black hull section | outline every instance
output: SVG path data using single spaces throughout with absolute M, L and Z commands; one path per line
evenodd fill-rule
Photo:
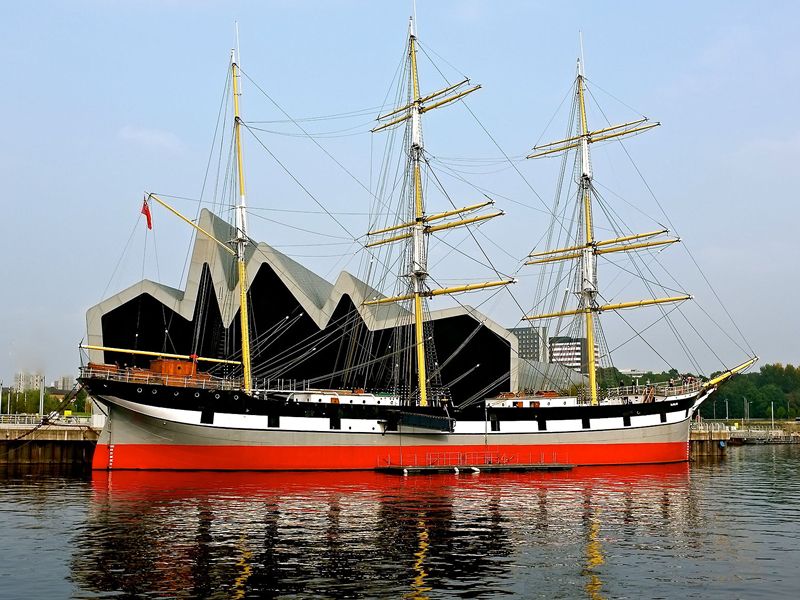
M 371 419 L 385 420 L 391 424 L 414 418 L 427 421 L 433 429 L 448 430 L 448 419 L 459 421 L 524 421 L 628 418 L 647 415 L 661 415 L 682 411 L 688 417 L 696 400 L 697 394 L 678 400 L 646 403 L 535 407 L 495 407 L 481 403 L 460 411 L 447 407 L 395 406 L 354 402 L 341 404 L 296 402 L 286 393 L 272 393 L 265 398 L 254 397 L 238 391 L 176 387 L 150 383 L 125 382 L 84 378 L 80 380 L 92 396 L 113 396 L 149 406 L 190 411 L 201 411 L 208 419 L 217 413 L 240 415 L 287 417 Z

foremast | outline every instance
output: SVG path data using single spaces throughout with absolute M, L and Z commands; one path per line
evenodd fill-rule
M 431 233 L 482 221 L 502 215 L 502 210 L 453 221 L 446 221 L 432 226 L 431 222 L 476 211 L 494 203 L 490 201 L 432 215 L 426 215 L 421 171 L 424 154 L 421 117 L 425 112 L 453 102 L 479 89 L 481 85 L 471 85 L 467 79 L 426 96 L 421 96 L 417 64 L 417 42 L 413 17 L 409 21 L 408 55 L 411 96 L 407 104 L 377 118 L 384 123 L 371 130 L 376 132 L 404 122 L 410 122 L 411 132 L 408 149 L 413 207 L 413 221 L 369 232 L 370 236 L 385 234 L 392 232 L 403 232 L 367 243 L 367 248 L 397 241 L 411 239 L 410 262 L 408 276 L 411 280 L 409 294 L 366 301 L 364 305 L 374 305 L 411 300 L 412 304 L 418 389 L 420 406 L 427 406 L 429 402 L 426 356 L 426 341 L 424 333 L 424 298 L 512 284 L 514 279 L 464 285 L 432 290 L 426 285 L 429 275 L 427 266 L 428 238 Z
M 240 317 L 242 358 L 241 362 L 233 360 L 200 357 L 194 354 L 186 355 L 89 345 L 81 344 L 81 348 L 98 351 L 120 352 L 128 354 L 208 362 L 233 365 L 241 364 L 243 368 L 242 389 L 249 395 L 252 391 L 252 382 L 249 325 L 248 285 L 246 265 L 246 248 L 248 244 L 245 183 L 241 138 L 241 123 L 239 101 L 240 96 L 239 69 L 235 50 L 231 50 L 231 70 L 234 113 L 234 127 L 233 131 L 237 168 L 237 179 L 239 195 L 238 202 L 235 208 L 236 220 L 236 234 L 232 241 L 235 249 L 231 249 L 231 244 L 219 240 L 210 232 L 202 228 L 155 194 L 147 193 L 144 201 L 146 206 L 150 199 L 161 205 L 199 232 L 214 242 L 235 259 L 237 264 L 240 301 Z
M 241 138 L 240 97 L 239 69 L 236 52 L 231 50 L 231 69 L 234 115 L 234 132 L 235 150 L 237 165 L 237 177 L 239 196 L 235 212 L 236 218 L 236 259 L 237 263 L 240 298 L 240 319 L 243 377 L 243 388 L 246 394 L 250 394 L 252 390 L 252 383 L 249 326 L 248 293 L 248 284 L 245 253 L 248 242 L 247 229 L 246 200 L 246 192 Z
M 592 214 L 593 176 L 590 157 L 590 145 L 595 142 L 610 140 L 643 132 L 661 124 L 648 122 L 646 118 L 593 131 L 589 130 L 585 96 L 586 90 L 583 62 L 578 58 L 575 91 L 578 121 L 575 136 L 535 147 L 534 152 L 526 158 L 537 158 L 575 150 L 579 152 L 578 183 L 582 243 L 573 246 L 529 254 L 528 265 L 540 264 L 568 260 L 578 260 L 577 309 L 536 315 L 526 316 L 527 321 L 583 314 L 584 329 L 587 346 L 587 369 L 589 396 L 593 406 L 599 403 L 599 391 L 597 381 L 597 358 L 595 348 L 596 319 L 595 315 L 608 310 L 617 310 L 691 299 L 688 295 L 600 305 L 597 300 L 599 294 L 597 272 L 597 255 L 661 246 L 679 242 L 679 238 L 651 239 L 669 233 L 666 229 L 599 241 L 595 239 Z M 632 244 L 628 242 L 641 239 L 649 240 Z

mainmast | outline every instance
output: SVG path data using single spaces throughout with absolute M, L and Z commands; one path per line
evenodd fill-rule
M 579 187 L 583 202 L 584 238 L 585 245 L 582 250 L 580 283 L 581 289 L 580 307 L 589 308 L 596 305 L 597 286 L 596 277 L 596 256 L 593 251 L 594 238 L 591 199 L 591 192 L 592 176 L 589 155 L 588 131 L 584 92 L 584 78 L 582 61 L 578 59 L 577 89 L 580 120 L 581 144 L 581 171 Z M 594 319 L 592 310 L 586 310 L 584 316 L 587 347 L 588 377 L 592 404 L 597 404 L 596 365 L 594 334 Z
M 420 401 L 420 405 L 427 406 L 427 379 L 426 370 L 422 295 L 425 290 L 425 281 L 428 276 L 427 267 L 427 240 L 424 234 L 424 207 L 420 165 L 423 152 L 421 129 L 421 104 L 416 56 L 417 52 L 413 17 L 409 23 L 409 54 L 413 95 L 413 101 L 410 107 L 411 115 L 411 138 L 410 155 L 413 181 L 414 209 L 414 224 L 412 228 L 412 249 L 411 268 L 412 288 L 414 295 L 414 319 Z
M 398 231 L 402 233 L 367 243 L 366 248 L 407 239 L 411 240 L 411 256 L 408 275 L 411 281 L 409 294 L 366 301 L 365 306 L 409 300 L 414 301 L 412 306 L 415 340 L 417 374 L 420 406 L 428 405 L 428 382 L 426 360 L 426 342 L 424 334 L 424 298 L 488 288 L 513 283 L 512 279 L 499 281 L 464 285 L 434 290 L 430 290 L 427 285 L 428 273 L 427 258 L 429 233 L 482 221 L 501 215 L 502 211 L 493 212 L 455 221 L 448 221 L 435 225 L 430 222 L 479 210 L 494 203 L 490 201 L 432 215 L 426 215 L 421 171 L 424 158 L 421 116 L 425 112 L 453 102 L 480 88 L 480 85 L 471 85 L 467 79 L 426 96 L 421 96 L 417 65 L 417 43 L 413 17 L 409 21 L 408 55 L 411 96 L 407 104 L 378 117 L 378 121 L 391 118 L 371 131 L 376 132 L 404 122 L 410 122 L 411 134 L 408 148 L 413 208 L 413 221 L 369 232 L 368 236 Z
M 666 229 L 600 241 L 595 240 L 592 214 L 593 178 L 590 156 L 590 145 L 595 142 L 610 140 L 652 129 L 661 123 L 649 123 L 647 118 L 593 131 L 589 130 L 585 97 L 585 77 L 582 60 L 578 59 L 575 98 L 577 105 L 577 132 L 575 136 L 535 147 L 535 152 L 526 158 L 536 158 L 558 154 L 575 149 L 579 152 L 578 185 L 579 201 L 581 205 L 581 243 L 574 246 L 534 253 L 529 256 L 535 260 L 526 261 L 528 265 L 549 263 L 565 260 L 578 260 L 577 309 L 524 317 L 529 320 L 547 319 L 573 315 L 583 315 L 585 337 L 587 345 L 587 370 L 589 394 L 592 405 L 598 404 L 597 361 L 595 350 L 596 314 L 609 310 L 617 310 L 691 299 L 689 295 L 665 298 L 657 298 L 602 305 L 598 305 L 597 255 L 625 251 L 631 251 L 670 244 L 681 241 L 677 238 L 657 239 L 631 244 L 626 242 L 652 238 L 669 233 Z
M 236 256 L 240 296 L 240 319 L 243 373 L 243 386 L 245 393 L 250 394 L 252 389 L 250 343 L 249 335 L 248 286 L 247 273 L 245 259 L 245 252 L 248 241 L 247 232 L 246 194 L 241 137 L 241 125 L 239 101 L 240 96 L 239 85 L 239 68 L 237 62 L 236 50 L 231 50 L 231 67 L 234 113 L 234 131 L 235 151 L 237 163 L 237 176 L 239 196 L 235 212 L 236 224 Z

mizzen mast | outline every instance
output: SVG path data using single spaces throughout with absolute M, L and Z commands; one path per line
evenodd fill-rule
M 490 201 L 432 215 L 426 215 L 421 171 L 424 158 L 421 116 L 426 112 L 453 102 L 479 89 L 481 85 L 471 85 L 468 79 L 422 97 L 420 90 L 417 63 L 417 42 L 413 16 L 409 22 L 408 56 L 411 97 L 407 104 L 377 118 L 383 123 L 374 128 L 373 133 L 410 120 L 411 132 L 409 149 L 410 171 L 413 208 L 413 221 L 369 232 L 370 236 L 395 232 L 399 233 L 370 242 L 365 247 L 371 247 L 407 239 L 411 240 L 410 267 L 408 275 L 411 281 L 409 293 L 397 296 L 366 301 L 364 305 L 374 305 L 412 300 L 417 371 L 420 406 L 428 406 L 428 381 L 426 365 L 426 342 L 424 332 L 423 298 L 489 288 L 514 283 L 513 279 L 464 285 L 432 290 L 427 287 L 428 271 L 427 259 L 428 249 L 428 236 L 434 232 L 483 221 L 504 214 L 500 211 L 430 225 L 432 221 L 438 221 L 451 216 L 461 216 L 494 204 Z
M 235 239 L 240 297 L 240 318 L 243 376 L 243 386 L 245 393 L 249 394 L 252 390 L 248 298 L 248 284 L 245 257 L 246 247 L 248 243 L 246 205 L 246 193 L 241 139 L 240 97 L 239 68 L 236 50 L 231 50 L 231 68 L 234 114 L 234 137 L 237 166 L 237 177 L 239 196 L 235 211 L 236 225 L 236 235 Z
M 538 158 L 575 150 L 579 152 L 578 182 L 578 194 L 581 205 L 581 223 L 580 244 L 531 254 L 526 264 L 530 265 L 569 260 L 578 260 L 577 309 L 527 316 L 527 320 L 534 320 L 583 314 L 587 353 L 588 386 L 592 405 L 598 404 L 597 361 L 595 350 L 595 314 L 610 310 L 619 310 L 691 299 L 688 295 L 665 298 L 656 298 L 618 303 L 598 304 L 597 255 L 662 246 L 678 242 L 679 238 L 651 239 L 669 233 L 666 229 L 599 241 L 595 239 L 592 210 L 593 178 L 590 156 L 590 147 L 592 143 L 619 138 L 640 133 L 658 126 L 659 122 L 651 123 L 645 118 L 592 131 L 588 125 L 585 96 L 586 90 L 583 63 L 578 59 L 575 91 L 578 124 L 576 135 L 557 141 L 534 147 L 534 152 L 526 158 Z M 626 243 L 637 240 L 646 240 L 636 243 Z

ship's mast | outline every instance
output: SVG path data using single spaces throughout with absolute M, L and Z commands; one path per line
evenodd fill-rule
M 246 205 L 246 194 L 241 137 L 241 125 L 239 101 L 240 97 L 239 85 L 239 68 L 237 62 L 236 50 L 231 50 L 231 67 L 234 113 L 234 136 L 237 165 L 237 176 L 239 196 L 235 212 L 236 218 L 236 256 L 240 296 L 240 318 L 243 376 L 243 386 L 245 393 L 250 394 L 252 389 L 248 300 L 248 284 L 245 257 L 246 247 L 248 243 Z
M 554 142 L 536 146 L 528 158 L 538 158 L 575 150 L 579 152 L 579 169 L 578 190 L 582 219 L 582 244 L 534 253 L 528 256 L 534 260 L 526 261 L 528 265 L 550 263 L 565 260 L 577 260 L 578 286 L 576 291 L 579 297 L 578 309 L 528 316 L 528 320 L 548 319 L 574 315 L 583 315 L 587 353 L 587 370 L 589 394 L 592 405 L 599 403 L 599 391 L 597 381 L 597 359 L 595 351 L 595 315 L 610 310 L 619 310 L 687 300 L 692 297 L 687 295 L 598 305 L 597 255 L 634 251 L 642 249 L 667 245 L 681 241 L 677 238 L 651 239 L 669 233 L 665 229 L 599 241 L 595 239 L 592 210 L 593 178 L 590 156 L 590 147 L 592 143 L 614 139 L 643 132 L 657 126 L 661 123 L 649 123 L 646 117 L 637 120 L 592 131 L 588 127 L 585 95 L 586 91 L 583 57 L 578 62 L 575 96 L 577 107 L 577 132 L 574 136 Z M 627 243 L 636 240 L 649 240 L 635 243 Z
M 594 238 L 591 199 L 591 190 L 592 176 L 589 151 L 588 129 L 584 94 L 584 78 L 582 61 L 578 59 L 577 93 L 579 106 L 581 145 L 580 150 L 581 162 L 579 189 L 583 201 L 584 239 L 585 245 L 582 251 L 580 265 L 581 307 L 590 308 L 596 306 L 597 285 L 596 276 L 596 256 L 594 252 Z M 594 316 L 592 310 L 585 310 L 585 334 L 587 346 L 587 363 L 589 386 L 592 404 L 598 404 L 598 392 L 596 382 L 596 364 L 594 334 Z
M 482 283 L 469 284 L 447 288 L 432 290 L 427 287 L 428 271 L 427 260 L 428 236 L 434 232 L 479 222 L 501 215 L 501 211 L 431 225 L 436 221 L 477 211 L 494 203 L 490 201 L 431 215 L 426 215 L 421 171 L 424 158 L 421 117 L 425 112 L 453 102 L 480 88 L 479 84 L 470 86 L 468 78 L 431 94 L 421 96 L 417 65 L 417 41 L 413 16 L 409 22 L 408 54 L 411 95 L 407 104 L 381 116 L 377 120 L 389 119 L 371 131 L 376 132 L 404 122 L 410 122 L 411 132 L 409 149 L 413 221 L 369 232 L 371 236 L 401 231 L 401 233 L 370 242 L 365 246 L 370 247 L 410 239 L 412 245 L 409 275 L 411 282 L 409 294 L 365 301 L 364 305 L 376 305 L 411 300 L 414 326 L 419 404 L 423 406 L 429 405 L 428 382 L 426 360 L 426 342 L 424 332 L 424 298 L 488 288 L 513 283 L 513 279 Z
M 427 406 L 427 380 L 425 356 L 424 322 L 422 295 L 425 290 L 425 280 L 427 276 L 427 241 L 424 232 L 424 203 L 421 176 L 421 160 L 423 152 L 421 129 L 421 103 L 416 56 L 416 38 L 413 17 L 409 23 L 409 51 L 413 96 L 411 106 L 411 141 L 410 154 L 413 182 L 414 206 L 414 224 L 412 228 L 412 258 L 411 273 L 414 298 L 414 316 L 418 379 L 421 406 Z

